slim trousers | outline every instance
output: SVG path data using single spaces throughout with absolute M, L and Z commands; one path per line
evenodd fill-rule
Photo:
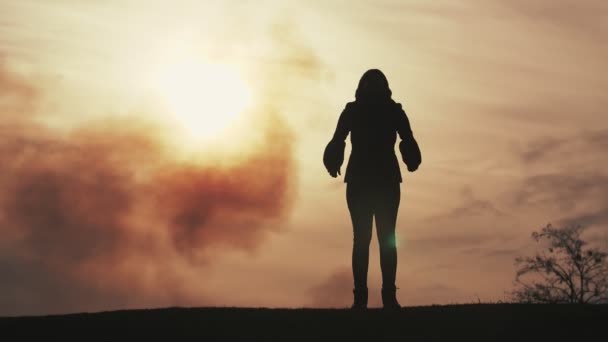
M 379 244 L 383 289 L 395 289 L 395 284 L 397 261 L 397 252 L 395 234 L 397 215 L 400 202 L 400 183 L 375 184 L 359 183 L 347 183 L 346 198 L 351 217 L 353 228 L 353 236 L 352 267 L 355 289 L 366 289 L 369 259 L 369 250 L 372 234 L 373 222 L 375 217 L 377 235 Z

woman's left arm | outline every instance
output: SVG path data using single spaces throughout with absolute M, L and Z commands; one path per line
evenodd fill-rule
M 416 171 L 421 163 L 421 152 L 417 142 L 413 135 L 409 120 L 401 104 L 397 104 L 397 132 L 402 140 L 399 145 L 399 149 L 401 153 L 403 161 L 407 165 L 408 171 L 412 172 Z

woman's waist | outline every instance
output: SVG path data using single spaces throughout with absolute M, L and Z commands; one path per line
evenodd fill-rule
M 396 155 L 394 147 L 393 148 L 373 149 L 359 149 L 353 148 L 350 154 L 350 158 L 363 159 L 361 160 L 367 159 L 371 160 L 382 159 L 396 159 Z

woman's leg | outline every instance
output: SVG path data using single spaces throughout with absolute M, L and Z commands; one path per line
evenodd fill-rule
M 373 215 L 370 194 L 367 187 L 363 185 L 347 183 L 347 189 L 346 194 L 348 207 L 350 212 L 353 228 L 353 239 L 352 266 L 355 289 L 367 290 L 367 278 L 369 259 L 369 249 L 372 233 Z
M 377 234 L 380 250 L 380 257 L 383 285 L 383 289 L 394 289 L 396 276 L 397 262 L 397 251 L 395 231 L 398 210 L 400 202 L 400 184 L 396 183 L 376 188 L 378 191 L 375 197 L 375 214 Z

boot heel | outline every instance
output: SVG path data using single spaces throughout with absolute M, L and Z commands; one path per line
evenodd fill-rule
M 385 309 L 396 310 L 401 308 L 401 306 L 397 300 L 396 297 L 396 293 L 397 287 L 392 287 L 394 288 L 383 288 L 382 291 L 382 298 L 383 306 Z
M 354 289 L 353 291 L 354 301 L 352 306 L 351 309 L 362 310 L 367 309 L 368 299 L 368 289 L 366 288 L 364 289 Z

